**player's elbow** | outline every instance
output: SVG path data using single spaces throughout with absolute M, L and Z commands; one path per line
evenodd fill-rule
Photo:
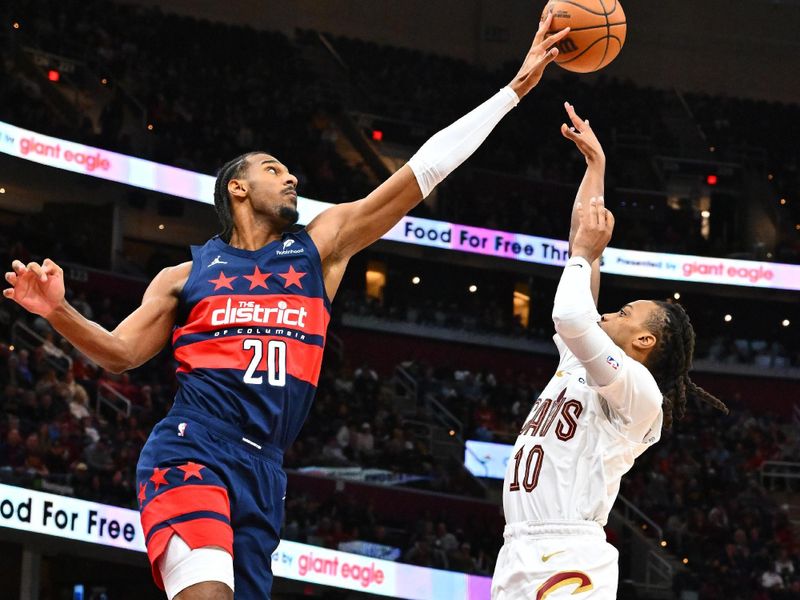
M 133 365 L 128 361 L 120 359 L 113 359 L 109 360 L 103 361 L 100 365 L 104 370 L 116 375 L 120 374 L 133 368 Z
M 582 336 L 588 329 L 596 324 L 596 313 L 583 310 L 576 310 L 572 307 L 562 307 L 554 306 L 552 314 L 552 319 L 557 333 L 563 338 L 572 338 Z
M 105 353 L 100 359 L 96 361 L 100 367 L 109 372 L 115 374 L 120 374 L 136 367 L 144 361 L 136 361 L 137 346 L 127 340 L 125 336 L 121 335 L 116 330 L 110 334 L 111 343 L 107 345 Z

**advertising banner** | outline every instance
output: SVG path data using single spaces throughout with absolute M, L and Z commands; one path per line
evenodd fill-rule
M 438 600 L 442 598 L 465 600 L 489 600 L 490 578 L 396 563 L 391 561 L 283 540 L 272 556 L 272 568 L 275 576 L 384 596 L 414 600 Z M 145 544 L 138 513 L 134 510 L 12 486 L 0 484 L 0 527 L 136 551 L 145 553 Z
M 18 530 L 137 551 L 145 553 L 145 544 L 137 511 L 8 485 L 0 484 L 0 526 Z
M 211 204 L 213 200 L 214 177 L 43 135 L 0 122 L 0 152 L 37 163 L 179 197 Z M 609 247 L 605 252 L 601 269 L 604 273 L 643 278 L 789 290 L 800 290 L 800 265 L 626 250 Z M 382 238 L 391 241 L 477 254 L 545 265 L 562 266 L 568 257 L 567 241 L 494 230 L 427 219 L 405 217 Z M 299 197 L 300 224 L 305 225 L 332 204 Z

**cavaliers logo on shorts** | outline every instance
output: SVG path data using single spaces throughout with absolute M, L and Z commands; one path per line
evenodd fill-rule
M 557 573 L 549 578 L 538 587 L 536 595 L 536 600 L 544 600 L 553 592 L 565 586 L 575 585 L 578 587 L 571 593 L 574 595 L 592 590 L 594 587 L 590 578 L 586 573 L 579 571 L 568 571 Z

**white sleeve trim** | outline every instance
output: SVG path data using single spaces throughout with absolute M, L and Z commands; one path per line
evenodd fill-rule
M 423 196 L 427 197 L 434 188 L 470 156 L 474 153 L 504 116 L 519 103 L 519 96 L 507 85 L 485 102 L 446 128 L 438 132 L 428 140 L 407 163 L 414 173 Z

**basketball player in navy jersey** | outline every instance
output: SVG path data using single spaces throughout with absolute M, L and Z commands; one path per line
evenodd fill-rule
M 298 221 L 296 179 L 276 157 L 264 152 L 251 152 L 228 162 L 217 175 L 214 203 L 222 223 L 222 232 L 201 247 L 192 247 L 192 261 L 162 270 L 150 284 L 139 307 L 111 332 L 86 319 L 65 301 L 63 272 L 50 258 L 38 263 L 13 262 L 4 295 L 46 320 L 78 349 L 102 367 L 116 373 L 135 368 L 156 355 L 168 340 L 174 348 L 179 386 L 172 411 L 154 429 L 142 451 L 137 468 L 137 489 L 143 530 L 155 581 L 171 600 L 233 599 L 269 599 L 272 581 L 271 556 L 278 544 L 286 486 L 281 455 L 295 438 L 310 409 L 320 370 L 330 307 L 350 257 L 380 238 L 481 144 L 497 123 L 538 83 L 546 66 L 559 54 L 556 45 L 568 33 L 566 29 L 545 39 L 552 17 L 542 22 L 519 72 L 507 87 L 425 143 L 409 162 L 364 199 L 328 208 L 298 233 L 287 232 Z

